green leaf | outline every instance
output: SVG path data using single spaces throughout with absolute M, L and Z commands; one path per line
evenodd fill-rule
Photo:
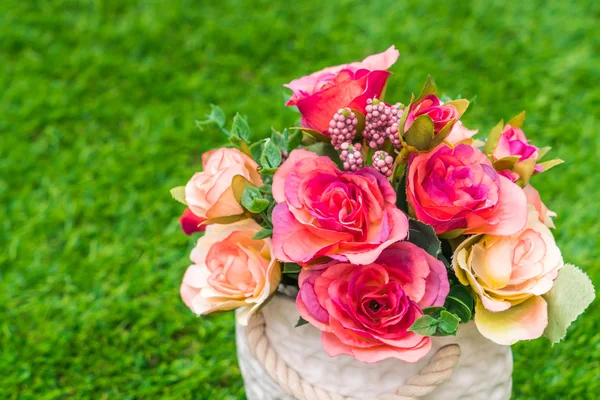
M 224 113 L 220 107 L 211 104 L 211 113 L 206 115 L 206 120 L 196 120 L 196 124 L 199 129 L 202 130 L 204 125 L 213 124 L 217 125 L 219 128 L 223 129 L 224 127 L 226 118 Z M 229 132 L 224 131 L 227 133 Z
M 238 113 L 237 113 L 233 120 L 231 131 L 232 136 L 236 136 L 247 142 L 248 142 L 251 134 L 250 128 L 248 124 L 247 120 Z
M 423 336 L 432 336 L 435 334 L 438 323 L 436 319 L 431 316 L 427 315 L 423 315 L 416 320 L 414 322 L 408 330 L 416 333 Z
M 259 240 L 271 237 L 273 232 L 273 230 L 271 229 L 262 229 L 262 230 L 256 233 L 252 238 L 254 240 Z
M 485 154 L 490 154 L 494 151 L 497 146 L 501 136 L 504 126 L 504 122 L 502 119 L 492 130 L 488 136 L 484 146 L 483 150 Z
M 297 148 L 302 143 L 303 133 L 297 130 L 295 131 L 289 135 L 286 147 L 286 149 L 285 149 L 288 153 Z
M 354 112 L 358 122 L 356 126 L 356 135 L 357 137 L 361 137 L 365 127 L 366 119 L 365 115 L 363 114 L 359 111 L 355 109 L 352 109 L 352 112 Z
M 518 156 L 508 156 L 500 159 L 494 162 L 494 168 L 498 171 L 504 171 L 502 170 L 512 169 L 517 162 L 518 162 L 521 157 L 521 156 L 516 155 Z
M 232 183 L 231 185 L 234 197 L 239 204 L 242 205 L 242 197 L 244 193 L 247 185 L 252 186 L 251 182 L 241 175 L 235 175 L 232 179 Z
M 449 295 L 446 299 L 446 306 L 449 312 L 451 312 L 459 317 L 460 320 L 463 324 L 471 320 L 473 315 L 473 311 L 466 305 L 460 300 Z
M 264 184 L 264 185 L 258 188 L 259 189 L 261 193 L 271 195 L 272 193 L 272 185 L 266 184 Z
M 459 317 L 443 309 L 440 314 L 438 321 L 438 327 L 441 332 L 446 335 L 455 335 L 459 325 L 460 321 Z
M 409 219 L 409 232 L 408 241 L 418 246 L 434 257 L 438 255 L 441 250 L 441 243 L 432 227 L 422 222 L 415 219 Z
M 259 213 L 265 210 L 270 204 L 269 200 L 265 199 L 260 191 L 255 187 L 248 185 L 247 184 L 241 198 L 241 203 L 244 208 L 253 213 Z
M 455 119 L 449 122 L 436 134 L 435 134 L 433 139 L 430 145 L 430 148 L 434 148 L 436 147 L 444 141 L 449 135 L 457 120 Z
M 187 205 L 186 201 L 185 200 L 185 186 L 177 186 L 179 187 L 171 188 L 170 192 L 173 198 L 174 199 L 179 202 L 185 205 Z
M 591 304 L 595 297 L 595 292 L 594 287 L 590 279 L 583 271 L 571 264 L 566 264 L 559 272 L 551 290 L 543 296 L 548 304 L 548 324 L 543 334 L 554 344 L 562 340 L 566 334 L 567 329 L 572 322 Z
M 451 287 L 448 295 L 459 300 L 464 304 L 471 310 L 474 308 L 474 300 L 473 295 L 469 287 L 460 284 Z
M 274 174 L 277 170 L 277 168 L 266 168 L 262 167 L 260 170 L 260 172 L 262 175 L 273 176 Z
M 406 174 L 404 174 L 401 179 L 396 188 L 396 192 L 397 196 L 396 204 L 397 208 L 404 212 L 404 213 L 408 214 L 408 205 L 406 187 Z
M 260 163 L 260 159 L 263 152 L 264 145 L 266 141 L 266 139 L 264 139 L 257 142 L 251 144 L 249 147 L 252 158 L 258 163 Z
M 280 165 L 282 158 L 281 152 L 279 148 L 270 140 L 265 143 L 264 147 L 263 152 L 260 158 L 260 165 L 265 169 L 276 169 Z
M 322 142 L 327 143 L 328 143 L 332 140 L 327 136 L 325 135 L 320 132 L 313 129 L 301 127 L 291 127 L 290 130 L 296 130 L 300 131 L 309 136 L 312 137 L 313 140 Z
M 241 147 L 244 142 L 239 136 L 235 135 L 231 135 L 230 137 L 229 135 L 229 142 L 232 144 L 236 147 Z
M 298 327 L 308 324 L 308 321 L 307 321 L 301 317 L 300 316 L 295 326 L 296 327 Z
M 285 274 L 297 274 L 301 272 L 302 268 L 301 266 L 295 263 L 284 263 L 283 266 L 283 271 L 281 271 Z
M 434 137 L 434 123 L 428 115 L 419 115 L 413 122 L 409 129 L 403 135 L 404 140 L 408 145 L 413 147 L 420 151 L 429 150 Z
M 448 311 L 458 316 L 463 324 L 472 319 L 474 304 L 474 298 L 469 288 L 460 284 L 452 286 L 445 302 L 445 306 Z
M 462 235 L 466 230 L 467 229 L 457 229 L 449 231 L 439 234 L 438 236 L 439 238 L 448 239 L 452 239 L 457 238 L 457 237 Z
M 515 164 L 512 170 L 519 175 L 520 179 L 516 182 L 522 187 L 526 186 L 529 182 L 530 179 L 533 174 L 536 163 L 536 159 L 532 158 L 527 159 Z
M 338 153 L 330 143 L 324 143 L 318 142 L 311 145 L 305 147 L 306 150 L 311 151 L 321 156 L 326 156 L 330 158 L 339 167 L 341 166 L 341 162 Z
M 279 151 L 287 151 L 287 138 L 281 133 L 272 128 L 271 137 L 270 137 L 273 144 L 281 150 Z
M 507 122 L 507 126 L 508 125 L 514 126 L 512 127 L 522 128 L 525 119 L 526 113 L 527 112 L 523 111 L 517 115 Z
M 437 95 L 437 88 L 435 83 L 432 77 L 428 76 L 427 80 L 424 86 L 416 100 L 415 99 L 414 103 L 420 102 L 419 101 L 428 95 L 433 94 Z
M 441 312 L 442 311 L 446 309 L 444 307 L 434 306 L 432 307 L 427 307 L 422 310 L 425 315 L 428 315 L 434 317 L 432 318 L 437 318 Z

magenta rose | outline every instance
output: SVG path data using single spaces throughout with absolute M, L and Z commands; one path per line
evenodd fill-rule
M 284 86 L 294 91 L 286 106 L 297 106 L 302 116 L 302 126 L 327 134 L 329 123 L 333 116 L 340 108 L 349 107 L 357 110 L 364 114 L 367 98 L 380 97 L 384 90 L 388 77 L 392 73 L 385 71 L 394 64 L 398 58 L 399 53 L 393 45 L 383 53 L 372 55 L 359 62 L 327 68 L 304 77 L 292 81 Z
M 453 104 L 443 104 L 436 95 L 430 94 L 411 106 L 410 110 L 405 123 L 404 129 L 405 133 L 410 127 L 416 118 L 422 115 L 426 115 L 430 117 L 434 125 L 434 134 L 439 133 L 446 125 L 455 123 L 460 117 L 460 112 Z
M 407 177 L 407 199 L 418 219 L 434 227 L 437 234 L 454 231 L 453 235 L 464 234 L 486 233 L 500 235 L 510 235 L 522 231 L 527 221 L 527 200 L 524 191 L 509 179 L 497 173 L 488 158 L 478 149 L 465 144 L 460 144 L 452 148 L 442 144 L 430 152 L 416 155 L 410 161 Z
M 322 330 L 322 343 L 325 350 L 332 357 L 341 354 L 350 355 L 363 362 L 372 363 L 388 358 L 395 358 L 409 362 L 417 361 L 427 354 L 431 346 L 430 338 L 408 331 L 413 322 L 423 314 L 422 308 L 443 305 L 449 290 L 446 268 L 442 263 L 420 248 L 409 242 L 397 242 L 384 250 L 374 263 L 363 266 L 335 261 L 302 271 L 299 277 L 299 292 L 296 303 L 301 317 Z
M 507 123 L 503 130 L 497 145 L 492 154 L 495 161 L 508 157 L 519 156 L 518 162 L 522 162 L 529 159 L 537 160 L 539 158 L 538 147 L 529 144 L 529 141 L 521 128 L 512 126 Z M 520 175 L 508 169 L 499 172 L 503 175 L 515 182 L 520 178 Z M 538 164 L 534 168 L 533 172 L 538 173 L 544 170 L 543 166 Z
M 367 264 L 373 262 L 385 247 L 406 237 L 408 233 L 408 217 L 395 206 L 396 193 L 386 178 L 373 168 L 365 168 L 355 172 L 340 171 L 329 158 L 304 150 L 294 150 L 274 175 L 272 188 L 274 200 L 278 203 L 272 214 L 273 226 L 273 241 L 276 257 L 281 261 L 305 264 L 318 257 L 325 256 L 341 261 L 347 261 L 357 264 Z
M 538 159 L 538 148 L 530 144 L 522 129 L 507 124 L 504 128 L 502 134 L 496 147 L 493 152 L 493 157 L 497 160 L 507 157 L 516 156 L 520 156 L 519 161 L 523 161 L 530 158 Z

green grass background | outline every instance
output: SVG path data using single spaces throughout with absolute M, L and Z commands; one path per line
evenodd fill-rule
M 224 140 L 217 132 L 196 130 L 194 120 L 205 115 L 211 102 L 221 105 L 230 116 L 237 111 L 248 115 L 257 137 L 293 123 L 297 115 L 283 107 L 282 84 L 324 66 L 357 60 L 395 44 L 402 54 L 389 85 L 387 98 L 406 102 L 431 73 L 444 93 L 478 98 L 464 118 L 465 125 L 486 132 L 501 118 L 509 118 L 526 108 L 526 132 L 539 146 L 554 146 L 553 154 L 567 163 L 534 180 L 548 206 L 558 212 L 556 236 L 566 259 L 586 270 L 600 288 L 599 206 L 600 130 L 600 3 L 593 1 L 395 1 L 174 1 L 164 0 L 66 1 L 2 0 L 0 10 L 0 399 L 97 398 L 244 399 L 243 384 L 236 363 L 232 314 L 197 319 L 180 301 L 178 291 L 193 240 L 182 235 L 176 221 L 183 208 L 170 199 L 169 188 L 182 184 L 199 168 L 201 153 Z M 597 302 L 570 328 L 567 340 L 553 348 L 545 339 L 515 345 L 514 399 L 594 399 L 600 392 L 600 310 Z

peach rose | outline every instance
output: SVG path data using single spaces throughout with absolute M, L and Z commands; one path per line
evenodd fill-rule
M 446 137 L 446 141 L 453 144 L 457 144 L 467 139 L 469 139 L 479 132 L 476 130 L 471 130 L 464 126 L 460 120 L 455 123 L 455 124 L 450 132 L 450 134 Z
M 485 233 L 503 235 L 511 235 L 522 230 L 527 220 L 527 201 L 522 189 L 505 177 L 496 172 L 488 158 L 477 148 L 462 143 L 452 148 L 443 144 L 429 152 L 416 155 L 410 159 L 407 176 L 407 198 L 418 219 L 434 227 L 437 234 L 452 232 L 452 236 L 456 236 L 460 233 Z
M 281 261 L 305 264 L 319 257 L 328 257 L 341 261 L 347 261 L 357 264 L 367 264 L 372 262 L 378 257 L 382 250 L 391 244 L 408 237 L 408 217 L 396 207 L 396 193 L 387 179 L 375 169 L 370 167 L 353 172 L 341 171 L 337 168 L 330 158 L 304 150 L 294 150 L 274 175 L 272 188 L 274 200 L 278 203 L 272 212 L 273 230 L 273 240 L 276 256 Z
M 509 236 L 477 235 L 469 238 L 459 245 L 453 258 L 453 266 L 457 277 L 463 285 L 470 286 L 476 296 L 475 322 L 482 335 L 499 344 L 510 345 L 520 340 L 531 340 L 541 336 L 548 323 L 547 302 L 541 297 L 551 289 L 560 269 L 564 265 L 561 253 L 548 227 L 540 221 L 538 212 L 530 205 L 527 226 L 522 232 Z
M 185 200 L 189 208 L 196 216 L 206 219 L 243 214 L 243 209 L 235 199 L 231 186 L 234 176 L 240 175 L 257 186 L 263 186 L 262 179 L 257 171 L 258 167 L 257 163 L 239 150 L 231 148 L 221 148 L 202 154 L 203 171 L 194 174 L 185 187 Z
M 548 209 L 542 201 L 540 196 L 537 190 L 531 185 L 526 185 L 523 189 L 526 195 L 528 204 L 533 205 L 538 212 L 540 217 L 540 221 L 550 228 L 555 228 L 552 218 L 557 216 L 556 213 Z
M 322 331 L 322 341 L 325 351 L 332 357 L 341 354 L 348 354 L 363 362 L 372 363 L 388 358 L 394 358 L 413 363 L 426 355 L 431 346 L 431 339 L 407 330 L 422 314 L 422 307 L 442 306 L 449 291 L 449 286 L 446 269 L 443 263 L 412 243 L 406 242 L 397 242 L 384 250 L 374 263 L 362 266 L 336 261 L 301 271 L 299 279 L 299 292 L 296 303 L 301 316 Z
M 252 240 L 253 236 L 262 229 L 254 220 L 247 219 L 226 225 L 214 224 L 207 226 L 205 235 L 199 239 L 191 254 L 192 265 L 188 268 L 184 276 L 180 291 L 184 303 L 197 315 L 241 308 L 236 321 L 245 326 L 249 319 L 276 289 L 281 278 L 281 268 L 273 253 L 271 239 Z

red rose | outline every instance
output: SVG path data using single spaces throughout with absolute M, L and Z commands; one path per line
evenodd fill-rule
M 329 123 L 334 114 L 341 108 L 348 107 L 364 113 L 367 98 L 380 97 L 384 90 L 388 77 L 392 73 L 385 71 L 398 60 L 399 53 L 393 45 L 383 53 L 372 55 L 359 62 L 327 68 L 304 77 L 292 81 L 285 86 L 293 91 L 293 95 L 285 105 L 290 106 L 296 105 L 302 115 L 302 126 L 327 134 Z

